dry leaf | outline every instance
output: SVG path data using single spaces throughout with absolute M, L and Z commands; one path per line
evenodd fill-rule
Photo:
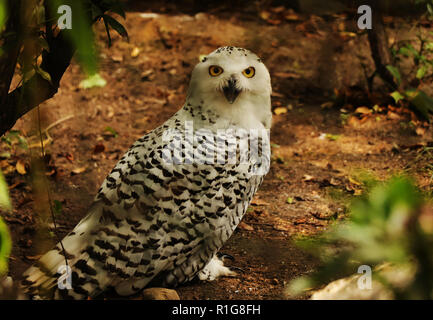
M 269 204 L 269 203 L 265 201 L 260 199 L 261 198 L 253 198 L 253 200 L 251 202 L 252 205 L 261 206 L 268 206 Z
M 274 230 L 281 231 L 290 231 L 290 227 L 287 226 L 282 224 L 275 224 L 273 227 Z
M 360 107 L 358 107 L 355 111 L 355 113 L 360 114 L 368 114 L 372 113 L 372 110 L 364 106 Z
M 76 168 L 72 170 L 73 175 L 74 174 L 78 174 L 83 173 L 86 169 L 86 167 L 78 167 L 80 168 Z
M 95 145 L 93 151 L 93 153 L 100 153 L 105 151 L 105 146 L 101 143 L 99 143 Z
M 415 129 L 417 135 L 421 136 L 425 134 L 426 130 L 426 129 L 421 127 L 417 127 L 416 130 Z
M 41 254 L 39 255 L 31 256 L 27 256 L 26 254 L 25 258 L 29 260 L 39 260 L 43 255 Z
M 314 181 L 315 178 L 312 176 L 307 174 L 303 176 L 303 180 L 306 182 Z
M 250 225 L 246 224 L 245 222 L 241 222 L 238 224 L 238 228 L 242 229 L 243 230 L 250 231 L 254 231 L 254 228 Z
M 275 115 L 279 115 L 282 114 L 287 113 L 287 108 L 283 107 L 278 107 L 274 109 L 274 113 Z
M 396 113 L 389 111 L 388 111 L 387 115 L 388 119 L 395 120 L 399 120 L 401 118 L 400 115 L 399 115 Z
M 116 62 L 121 62 L 123 61 L 123 57 L 120 55 L 113 55 L 112 58 L 113 61 Z
M 27 173 L 26 167 L 26 163 L 21 159 L 17 161 L 16 165 L 16 169 L 19 174 L 24 175 Z
M 136 57 L 140 54 L 140 49 L 137 47 L 136 47 L 132 50 L 131 55 L 131 57 L 135 58 Z

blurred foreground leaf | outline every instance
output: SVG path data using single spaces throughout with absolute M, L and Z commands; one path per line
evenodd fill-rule
M 387 262 L 397 266 L 415 265 L 417 272 L 406 288 L 394 288 L 377 274 L 373 274 L 373 278 L 392 290 L 397 298 L 412 299 L 431 299 L 433 290 L 433 232 L 427 232 L 423 228 L 421 210 L 422 198 L 419 191 L 408 178 L 393 178 L 386 184 L 381 184 L 374 187 L 368 196 L 357 200 L 352 204 L 350 217 L 349 221 L 335 225 L 333 229 L 316 239 L 305 239 L 298 241 L 299 245 L 322 259 L 323 264 L 316 273 L 296 279 L 289 284 L 288 290 L 289 294 L 298 295 L 304 291 L 357 272 L 357 268 L 361 265 L 367 265 L 373 268 Z
M 8 187 L 2 172 L 0 170 L 0 208 L 8 211 L 12 209 L 11 200 L 10 202 L 9 193 Z
M 104 87 L 107 83 L 105 79 L 101 77 L 98 73 L 97 73 L 90 76 L 86 79 L 85 79 L 80 82 L 79 86 L 84 89 L 88 89 L 94 87 Z
M 0 215 L 0 277 L 8 272 L 8 260 L 11 249 L 11 241 L 8 229 Z M 9 196 L 8 187 L 5 180 L 3 175 L 0 170 L 0 208 L 8 210 L 11 210 L 12 208 Z

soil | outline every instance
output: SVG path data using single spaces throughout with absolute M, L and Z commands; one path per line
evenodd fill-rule
M 347 102 L 333 108 L 330 103 L 332 94 L 344 92 L 347 99 L 355 88 L 365 88 L 365 75 L 361 61 L 371 73 L 373 69 L 366 37 L 354 29 L 356 20 L 347 15 L 324 16 L 298 16 L 298 20 L 270 23 L 253 14 L 214 10 L 209 12 L 187 13 L 160 12 L 154 16 L 138 11 L 129 11 L 125 22 L 129 35 L 129 42 L 113 34 L 113 46 L 108 49 L 103 24 L 95 27 L 100 58 L 100 74 L 108 83 L 102 88 L 81 89 L 79 85 L 84 76 L 76 61 L 71 65 L 62 79 L 59 91 L 54 97 L 40 106 L 40 125 L 42 129 L 52 126 L 48 131 L 52 141 L 46 144 L 46 174 L 52 202 L 57 204 L 56 220 L 58 236 L 62 237 L 76 225 L 84 215 L 105 176 L 134 141 L 166 120 L 183 105 L 191 71 L 199 57 L 225 45 L 246 47 L 261 56 L 271 72 L 273 91 L 272 163 L 271 168 L 243 221 L 221 251 L 236 258 L 231 264 L 243 270 L 237 277 L 219 279 L 213 282 L 193 282 L 177 289 L 181 299 L 286 299 L 286 285 L 292 279 L 315 270 L 319 261 L 294 244 L 298 237 L 312 237 L 328 228 L 330 224 L 347 217 L 347 201 L 366 191 L 361 179 L 366 175 L 382 180 L 395 174 L 407 172 L 415 175 L 418 185 L 425 189 L 432 188 L 432 172 L 428 170 L 428 156 L 420 158 L 422 147 L 432 141 L 433 129 L 409 112 L 389 107 L 387 99 L 374 114 L 354 112 L 358 106 Z M 47 201 L 46 191 L 38 189 L 37 163 L 33 160 L 40 152 L 37 146 L 26 151 L 15 146 L 9 159 L 2 160 L 2 169 L 13 167 L 6 173 L 14 208 L 12 213 L 1 212 L 10 229 L 14 241 L 9 270 L 13 278 L 19 280 L 23 271 L 56 242 L 50 213 L 46 206 L 37 205 Z M 20 119 L 15 127 L 30 143 L 38 144 L 37 109 Z M 402 19 L 389 25 L 390 38 L 407 35 L 410 22 Z M 374 95 L 368 95 L 369 108 L 375 104 Z M 24 166 L 18 172 L 17 162 Z M 350 37 L 345 32 L 355 32 Z

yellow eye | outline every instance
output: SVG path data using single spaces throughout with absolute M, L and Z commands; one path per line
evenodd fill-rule
M 254 67 L 250 67 L 246 69 L 242 72 L 244 76 L 248 78 L 252 78 L 255 74 L 255 69 Z
M 210 75 L 215 77 L 216 76 L 220 75 L 223 71 L 223 69 L 221 67 L 217 66 L 213 65 L 215 66 L 210 66 L 209 69 L 209 73 Z

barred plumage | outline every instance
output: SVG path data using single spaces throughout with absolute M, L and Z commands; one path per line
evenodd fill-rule
M 197 277 L 212 280 L 221 275 L 234 274 L 218 260 L 215 255 L 236 228 L 269 167 L 269 130 L 271 121 L 270 102 L 271 91 L 269 73 L 257 56 L 247 50 L 233 47 L 224 47 L 213 52 L 200 62 L 194 69 L 186 102 L 180 110 L 162 125 L 136 141 L 107 177 L 98 192 L 88 214 L 62 241 L 72 272 L 72 289 L 67 290 L 58 288 L 59 267 L 65 264 L 60 244 L 43 256 L 36 264 L 26 271 L 23 286 L 30 295 L 45 298 L 69 298 L 80 299 L 97 296 L 109 287 L 114 287 L 119 295 L 130 295 L 151 284 L 173 287 Z M 215 64 L 225 71 L 218 77 L 207 74 L 208 68 Z M 241 71 L 252 66 L 256 77 L 242 78 Z

